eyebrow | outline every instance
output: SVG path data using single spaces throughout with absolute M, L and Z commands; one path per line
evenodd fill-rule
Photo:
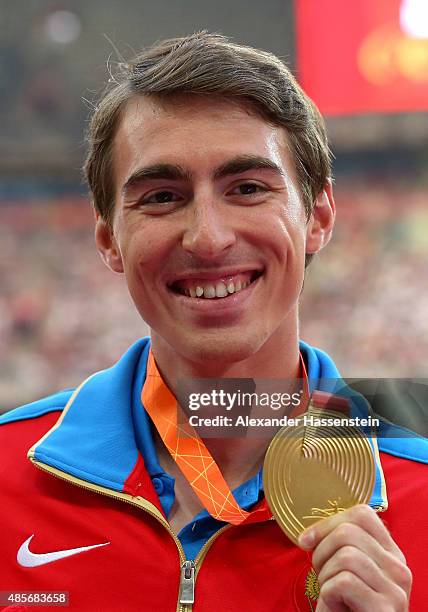
M 126 181 L 121 190 L 122 196 L 126 196 L 130 190 L 147 180 L 170 180 L 174 181 L 185 180 L 190 181 L 193 175 L 178 165 L 170 164 L 156 164 L 136 170 Z M 252 155 L 242 155 L 234 158 L 224 163 L 214 170 L 213 175 L 214 179 L 219 179 L 231 175 L 243 173 L 252 170 L 270 170 L 282 176 L 285 176 L 283 169 L 270 159 L 262 156 Z
M 268 170 L 273 171 L 282 176 L 286 176 L 282 168 L 270 159 L 262 156 L 252 155 L 242 155 L 228 161 L 223 164 L 214 171 L 214 178 L 217 179 L 225 177 L 230 175 L 243 173 L 252 170 Z
M 191 176 L 189 172 L 185 171 L 181 166 L 170 164 L 155 164 L 150 166 L 141 168 L 137 170 L 127 179 L 122 188 L 121 192 L 123 196 L 126 196 L 129 191 L 144 181 L 160 179 L 176 181 L 181 180 L 190 180 Z

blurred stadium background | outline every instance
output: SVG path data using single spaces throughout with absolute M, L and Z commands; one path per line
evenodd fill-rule
M 325 112 L 334 153 L 338 219 L 334 240 L 308 271 L 302 302 L 301 337 L 331 353 L 347 377 L 427 377 L 428 367 L 427 283 L 428 245 L 427 167 L 428 157 L 428 16 L 426 0 L 360 0 L 359 4 L 336 0 L 263 0 L 221 0 L 95 1 L 2 0 L 0 12 L 0 118 L 3 132 L 0 144 L 0 411 L 63 388 L 74 386 L 92 372 L 111 365 L 133 341 L 148 331 L 134 310 L 122 278 L 106 270 L 95 252 L 93 241 L 93 216 L 79 172 L 85 152 L 84 131 L 91 103 L 107 82 L 106 60 L 117 61 L 114 46 L 126 55 L 159 39 L 204 29 L 221 32 L 241 42 L 270 50 L 286 59 L 303 85 Z

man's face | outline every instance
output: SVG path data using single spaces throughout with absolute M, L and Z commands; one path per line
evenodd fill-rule
M 116 199 L 113 229 L 116 254 L 112 268 L 125 273 L 129 290 L 138 311 L 151 328 L 154 343 L 166 342 L 174 351 L 191 360 L 205 362 L 221 359 L 227 362 L 240 361 L 254 355 L 268 340 L 275 348 L 275 338 L 285 338 L 297 321 L 297 302 L 302 287 L 307 226 L 305 212 L 284 130 L 271 125 L 245 107 L 224 100 L 187 98 L 163 103 L 139 97 L 132 100 L 125 109 L 114 143 L 114 166 Z

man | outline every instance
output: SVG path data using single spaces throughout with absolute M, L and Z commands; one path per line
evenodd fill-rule
M 1 428 L 3 516 L 1 589 L 9 591 L 67 591 L 72 610 L 232 610 L 404 611 L 424 609 L 420 513 L 427 491 L 421 488 L 428 453 L 425 441 L 383 439 L 373 443 L 377 482 L 369 505 L 355 507 L 320 522 L 293 545 L 272 518 L 264 496 L 260 471 L 269 441 L 262 438 L 194 439 L 201 457 L 184 452 L 172 417 L 180 379 L 214 378 L 293 379 L 306 376 L 311 393 L 326 378 L 338 378 L 337 368 L 326 354 L 299 341 L 298 303 L 307 263 L 330 240 L 335 214 L 328 147 L 322 119 L 282 62 L 270 54 L 230 43 L 221 36 L 203 33 L 158 44 L 124 66 L 113 87 L 94 111 L 89 136 L 89 153 L 85 168 L 96 212 L 96 244 L 106 264 L 115 272 L 124 273 L 132 300 L 151 329 L 151 338 L 135 343 L 113 368 L 92 375 L 75 391 L 64 391 L 4 415 Z M 196 460 L 210 460 L 202 475 L 192 478 Z M 411 598 L 412 569 L 416 578 Z M 317 579 L 321 592 L 316 603 Z

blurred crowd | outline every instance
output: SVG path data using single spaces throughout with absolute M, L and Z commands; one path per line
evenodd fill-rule
M 45 204 L 35 203 L 0 207 L 1 222 L 0 237 L 3 255 L 0 261 L 0 410 L 31 400 L 57 390 L 73 387 L 95 371 L 110 366 L 133 340 L 147 333 L 147 328 L 135 311 L 128 295 L 123 277 L 109 272 L 98 256 L 94 245 L 92 213 L 86 201 L 72 200 Z
M 426 377 L 428 370 L 428 327 L 427 323 L 428 301 L 428 210 L 426 189 L 411 189 L 404 187 L 366 186 L 356 183 L 354 188 L 348 187 L 346 191 L 337 191 L 338 216 L 333 240 L 308 272 L 306 286 L 302 300 L 302 337 L 329 352 L 336 360 L 343 376 L 354 378 L 387 377 Z
M 0 262 L 0 411 L 32 400 L 52 392 L 77 385 L 90 374 L 113 364 L 132 341 L 147 333 L 147 327 L 136 312 L 127 291 L 124 278 L 107 270 L 97 255 L 93 240 L 93 220 L 89 204 L 82 198 L 48 202 L 1 203 L 0 207 L 2 256 Z M 428 208 L 423 190 L 357 184 L 337 191 L 338 219 L 334 240 L 308 269 L 301 301 L 301 338 L 331 353 L 346 377 L 426 377 L 428 370 L 428 299 L 427 276 L 428 254 Z

